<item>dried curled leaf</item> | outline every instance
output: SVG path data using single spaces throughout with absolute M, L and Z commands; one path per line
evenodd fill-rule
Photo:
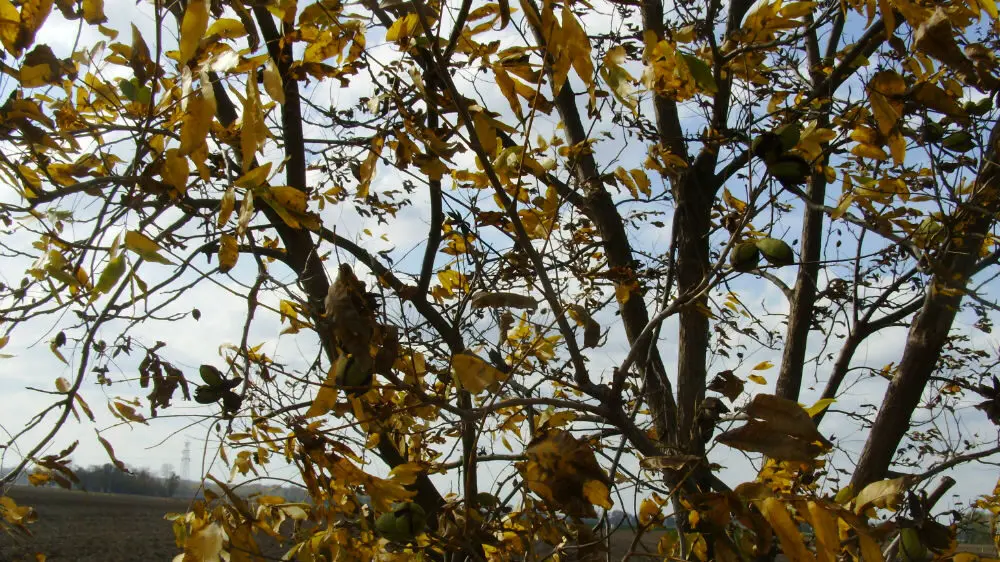
M 774 459 L 801 462 L 808 462 L 827 451 L 832 444 L 819 433 L 809 414 L 796 402 L 770 395 L 759 394 L 744 411 L 752 419 L 744 425 L 726 432 L 717 437 L 717 441 L 737 449 L 762 453 Z
M 370 355 L 370 345 L 374 329 L 374 315 L 375 305 L 363 282 L 358 279 L 349 265 L 341 264 L 338 271 L 338 276 L 330 287 L 325 302 L 325 314 L 333 326 L 333 333 L 342 349 L 348 353 L 356 356 Z
M 518 468 L 529 488 L 543 499 L 553 508 L 578 517 L 594 516 L 594 504 L 609 509 L 613 506 L 610 496 L 611 481 L 598 463 L 594 451 L 588 443 L 577 439 L 567 431 L 559 429 L 549 429 L 531 441 L 525 451 L 528 461 L 518 464 Z
M 726 370 L 717 374 L 710 382 L 707 389 L 720 393 L 732 402 L 743 392 L 745 385 L 744 381 L 734 375 L 733 370 Z
M 473 294 L 470 300 L 470 305 L 472 309 L 493 308 L 504 308 L 533 309 L 537 308 L 538 302 L 530 296 L 507 292 L 489 292 L 481 291 Z
M 224 234 L 220 237 L 218 254 L 219 264 L 219 271 L 222 273 L 228 273 L 236 264 L 239 257 L 239 252 L 236 238 L 228 234 Z
M 573 303 L 566 306 L 566 310 L 575 321 L 580 325 L 584 326 L 584 348 L 593 348 L 598 347 L 600 342 L 601 330 L 599 323 L 595 321 L 586 309 L 577 304 Z

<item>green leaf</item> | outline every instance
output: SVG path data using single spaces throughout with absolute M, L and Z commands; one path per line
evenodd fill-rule
M 696 83 L 706 94 L 713 95 L 718 92 L 718 86 L 716 82 L 711 68 L 709 65 L 693 54 L 680 53 L 684 60 Z

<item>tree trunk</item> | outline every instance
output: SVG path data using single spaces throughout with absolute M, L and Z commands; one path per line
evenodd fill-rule
M 776 395 L 792 400 L 797 400 L 800 392 L 809 333 L 811 327 L 821 258 L 823 236 L 824 212 L 819 209 L 806 209 L 804 217 L 801 236 L 801 246 L 800 263 L 790 307 L 784 350 L 776 390 Z M 822 204 L 825 198 L 826 186 L 826 177 L 814 173 L 811 178 L 808 196 L 813 203 Z
M 894 455 L 908 428 L 911 417 L 934 370 L 960 305 L 970 276 L 975 270 L 983 241 L 995 223 L 994 217 L 1000 207 L 1000 166 L 997 162 L 1000 125 L 995 124 L 984 154 L 984 163 L 969 205 L 960 207 L 951 225 L 952 241 L 943 249 L 921 310 L 912 324 L 898 369 L 888 388 L 852 479 L 852 485 L 856 491 L 870 482 L 884 478 Z

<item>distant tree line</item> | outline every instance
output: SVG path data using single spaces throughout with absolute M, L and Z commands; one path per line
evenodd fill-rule
M 168 497 L 172 497 L 178 492 L 181 485 L 181 478 L 177 475 L 172 473 L 163 477 L 158 477 L 145 468 L 133 468 L 130 473 L 122 472 L 112 464 L 108 463 L 103 465 L 96 465 L 85 468 L 78 468 L 74 470 L 79 480 L 77 488 L 92 492 L 112 493 L 138 495 Z

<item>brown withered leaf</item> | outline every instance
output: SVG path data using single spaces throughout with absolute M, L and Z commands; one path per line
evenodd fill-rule
M 751 419 L 747 424 L 720 434 L 716 437 L 716 441 L 731 447 L 746 451 L 762 453 L 774 459 L 802 462 L 809 462 L 824 452 L 826 448 L 816 443 L 803 440 L 774 429 L 769 423 Z
M 525 451 L 528 460 L 517 465 L 528 487 L 554 508 L 575 517 L 593 516 L 595 504 L 610 510 L 612 506 L 610 495 L 611 481 L 596 459 L 595 453 L 588 443 L 577 439 L 566 430 L 551 429 L 540 434 L 529 443 Z
M 533 309 L 537 308 L 538 302 L 530 296 L 507 292 L 489 292 L 481 291 L 473 294 L 470 300 L 470 305 L 472 309 L 491 308 L 504 308 Z
M 341 264 L 338 271 L 338 276 L 329 288 L 325 303 L 325 312 L 333 327 L 333 332 L 343 350 L 353 355 L 363 355 L 370 354 L 369 348 L 374 329 L 374 315 L 375 303 L 370 294 L 366 291 L 365 284 L 358 279 L 349 265 Z
M 804 440 L 808 442 L 820 442 L 825 447 L 831 446 L 830 442 L 818 432 L 814 422 L 804 408 L 794 401 L 767 394 L 758 394 L 746 408 L 745 413 L 753 418 L 763 420 L 771 430 Z
M 717 374 L 710 382 L 707 388 L 712 391 L 720 393 L 732 402 L 743 392 L 745 384 L 743 380 L 735 376 L 732 370 L 726 370 Z

